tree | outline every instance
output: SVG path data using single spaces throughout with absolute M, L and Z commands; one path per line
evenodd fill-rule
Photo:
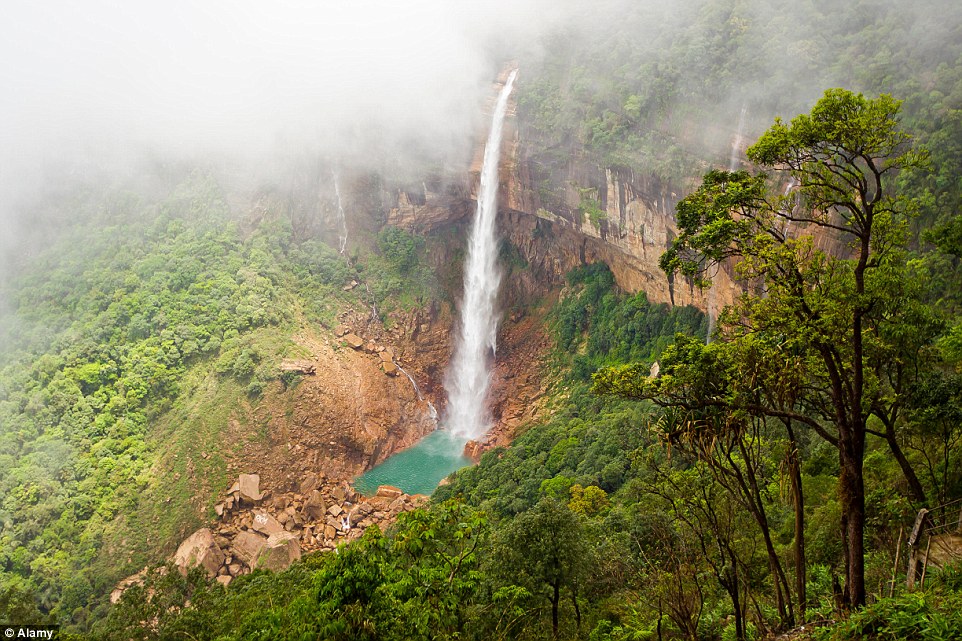
M 837 448 L 840 466 L 839 494 L 846 555 L 846 598 L 853 607 L 865 603 L 864 558 L 865 497 L 863 467 L 867 434 L 876 433 L 891 447 L 918 501 L 921 487 L 894 434 L 903 400 L 903 380 L 886 375 L 933 337 L 938 324 L 920 301 L 905 264 L 906 223 L 913 206 L 893 191 L 894 178 L 900 169 L 923 166 L 926 154 L 910 149 L 910 137 L 899 129 L 899 102 L 885 95 L 872 99 L 841 89 L 831 89 L 806 113 L 785 124 L 779 119 L 747 152 L 750 161 L 790 176 L 798 186 L 798 205 L 763 173 L 709 171 L 698 190 L 678 203 L 680 233 L 660 261 L 667 274 L 679 272 L 706 284 L 707 268 L 733 258 L 750 289 L 721 317 L 722 340 L 732 343 L 761 339 L 794 356 L 794 371 L 781 371 L 792 383 L 790 403 L 775 403 L 776 397 L 754 390 L 744 370 L 733 377 L 740 389 L 707 400 L 712 405 L 776 418 L 809 428 Z M 634 387 L 634 394 L 653 399 L 669 390 L 671 379 L 645 388 L 626 371 L 610 380 L 612 391 Z M 872 415 L 884 424 L 884 431 L 869 426 Z M 673 388 L 677 402 L 685 390 Z M 911 340 L 905 340 L 906 331 L 912 328 Z
M 580 626 L 580 610 L 578 602 L 578 587 L 589 567 L 589 550 L 580 521 L 565 505 L 551 498 L 544 498 L 535 507 L 518 516 L 507 525 L 496 541 L 494 552 L 495 572 L 533 594 L 542 594 L 550 602 L 553 638 L 559 638 L 559 608 L 563 588 L 567 588 L 570 592 L 577 619 Z
M 758 403 L 749 393 L 764 385 L 764 372 L 753 371 L 748 387 L 741 384 L 758 352 L 743 353 L 733 348 L 751 346 L 753 341 L 705 344 L 702 340 L 681 335 L 662 356 L 659 378 L 640 378 L 632 372 L 632 367 L 603 370 L 595 376 L 595 390 L 638 399 L 651 398 L 671 410 L 665 412 L 653 428 L 671 449 L 702 465 L 715 484 L 749 514 L 756 524 L 768 558 L 771 592 L 774 596 L 781 626 L 793 627 L 795 615 L 789 582 L 774 542 L 769 514 L 776 505 L 767 489 L 775 480 L 770 475 L 779 468 L 777 459 L 786 459 L 793 488 L 797 522 L 802 520 L 800 469 L 793 454 L 796 448 L 791 427 L 785 444 L 775 438 L 766 415 L 744 410 Z M 799 605 L 804 601 L 804 539 L 800 526 L 796 531 L 796 592 Z M 640 387 L 627 383 L 640 382 Z

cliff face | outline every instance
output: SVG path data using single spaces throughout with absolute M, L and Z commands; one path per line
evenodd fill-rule
M 506 122 L 500 170 L 499 232 L 517 248 L 542 282 L 559 284 L 567 272 L 583 263 L 604 262 L 610 267 L 619 286 L 632 293 L 644 290 L 651 301 L 694 306 L 715 313 L 736 296 L 737 288 L 728 272 L 720 269 L 711 292 L 698 290 L 679 278 L 671 283 L 658 266 L 658 260 L 678 232 L 673 212 L 679 196 L 650 177 L 615 168 L 598 167 L 582 157 L 568 157 L 562 175 L 547 175 L 537 162 L 528 156 L 513 107 Z M 474 157 L 466 177 L 453 179 L 445 190 L 399 190 L 386 222 L 423 233 L 468 219 L 474 208 L 483 152 L 483 138 L 479 136 Z M 501 88 L 495 85 L 492 96 Z

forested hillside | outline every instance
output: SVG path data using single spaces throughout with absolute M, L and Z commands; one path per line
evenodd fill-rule
M 210 510 L 191 479 L 201 479 L 206 492 L 229 485 L 226 461 L 237 447 L 223 431 L 235 409 L 257 401 L 271 384 L 284 389 L 298 378 L 277 368 L 283 357 L 299 357 L 304 349 L 292 342 L 292 334 L 305 324 L 333 327 L 336 313 L 372 303 L 385 312 L 405 303 L 398 296 L 422 297 L 432 281 L 419 278 L 423 271 L 408 265 L 417 245 L 411 235 L 392 229 L 370 242 L 380 253 L 350 260 L 316 239 L 297 240 L 288 217 L 276 211 L 252 220 L 231 212 L 215 177 L 195 172 L 153 200 L 123 189 L 69 192 L 59 208 L 83 212 L 57 239 L 25 263 L 4 292 L 13 311 L 4 316 L 3 367 L 0 376 L 2 555 L 3 604 L 23 620 L 85 621 L 125 571 L 136 569 L 172 543 L 184 526 Z M 344 284 L 364 277 L 375 283 L 365 301 L 343 290 Z M 188 442 L 192 452 L 207 452 L 188 462 L 175 459 Z M 132 555 L 118 559 L 104 553 L 119 547 Z
M 330 552 L 310 553 L 283 572 L 257 570 L 218 584 L 199 567 L 185 574 L 162 561 L 186 531 L 216 522 L 211 495 L 231 486 L 229 424 L 263 399 L 283 398 L 299 379 L 277 368 L 282 359 L 304 356 L 295 336 L 307 328 L 332 331 L 346 313 L 388 332 L 396 309 L 412 310 L 416 333 L 459 305 L 464 219 L 453 216 L 426 232 L 386 226 L 390 177 L 359 182 L 368 216 L 346 252 L 308 216 L 323 198 L 316 187 L 299 201 L 281 188 L 246 189 L 247 203 L 213 171 L 193 171 L 153 186 L 62 189 L 36 215 L 64 227 L 21 255 L 3 283 L 0 351 L 0 621 L 58 624 L 81 639 L 585 639 L 592 641 L 773 638 L 787 632 L 813 639 L 962 639 L 962 561 L 957 559 L 962 481 L 962 7 L 919 7 L 885 1 L 773 3 L 703 0 L 669 8 L 605 2 L 573 24 L 564 24 L 518 59 L 518 152 L 545 207 L 564 201 L 577 162 L 643 177 L 678 204 L 660 267 L 680 286 L 709 290 L 720 268 L 735 275 L 741 294 L 722 312 L 658 304 L 618 289 L 610 267 L 596 262 L 571 271 L 559 287 L 538 280 L 515 246 L 502 244 L 505 279 L 517 279 L 505 317 L 538 325 L 552 345 L 540 365 L 539 418 L 521 425 L 510 444 L 492 449 L 438 487 L 429 504 Z M 150 566 L 114 606 L 106 598 L 119 579 Z M 594 193 L 582 192 L 583 210 L 596 225 L 605 214 Z M 267 441 L 263 426 L 250 424 L 254 445 Z M 930 563 L 909 574 L 909 558 L 924 555 Z M 186 447 L 205 456 L 177 460 Z

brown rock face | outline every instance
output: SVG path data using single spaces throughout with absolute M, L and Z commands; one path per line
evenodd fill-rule
M 225 559 L 224 554 L 215 542 L 212 531 L 207 528 L 202 528 L 191 535 L 180 544 L 173 558 L 174 565 L 185 575 L 189 569 L 198 565 L 203 566 L 210 576 L 216 576 Z
M 506 121 L 499 170 L 501 183 L 498 222 L 500 232 L 513 243 L 544 284 L 562 284 L 564 275 L 577 266 L 597 262 L 606 262 L 620 287 L 632 293 L 644 290 L 651 301 L 683 305 L 691 304 L 714 313 L 733 300 L 741 288 L 733 282 L 729 265 L 712 275 L 716 283 L 711 295 L 684 282 L 671 282 L 658 266 L 658 259 L 678 233 L 674 208 L 684 192 L 649 175 L 597 165 L 573 153 L 564 167 L 554 169 L 546 176 L 538 159 L 530 159 L 511 104 Z M 442 195 L 429 189 L 413 194 L 404 190 L 398 193 L 397 203 L 388 216 L 388 223 L 423 233 L 459 222 L 474 209 L 483 153 L 483 131 L 479 133 L 467 180 L 451 179 L 457 185 Z M 585 213 L 584 200 L 586 195 L 599 206 L 591 215 Z M 552 184 L 551 194 L 543 194 L 545 184 Z M 492 87 L 492 95 L 496 95 L 501 86 Z
M 318 520 L 322 518 L 327 509 L 322 494 L 317 490 L 313 490 L 305 502 L 304 507 L 304 513 L 307 518 L 311 520 Z
M 464 445 L 463 455 L 473 461 L 478 462 L 483 451 L 481 442 L 474 440 L 470 440 Z
M 383 372 L 387 375 L 392 376 L 397 376 L 399 373 L 398 369 L 394 363 L 390 361 L 385 361 L 381 363 L 381 368 Z

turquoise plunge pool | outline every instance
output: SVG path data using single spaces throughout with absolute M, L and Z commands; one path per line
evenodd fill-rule
M 385 461 L 354 480 L 354 488 L 359 492 L 366 495 L 374 495 L 379 485 L 391 485 L 399 488 L 408 494 L 432 494 L 442 479 L 457 470 L 472 464 L 471 460 L 463 455 L 463 449 L 467 439 L 455 436 L 445 430 L 436 430 L 411 447 L 392 456 Z

